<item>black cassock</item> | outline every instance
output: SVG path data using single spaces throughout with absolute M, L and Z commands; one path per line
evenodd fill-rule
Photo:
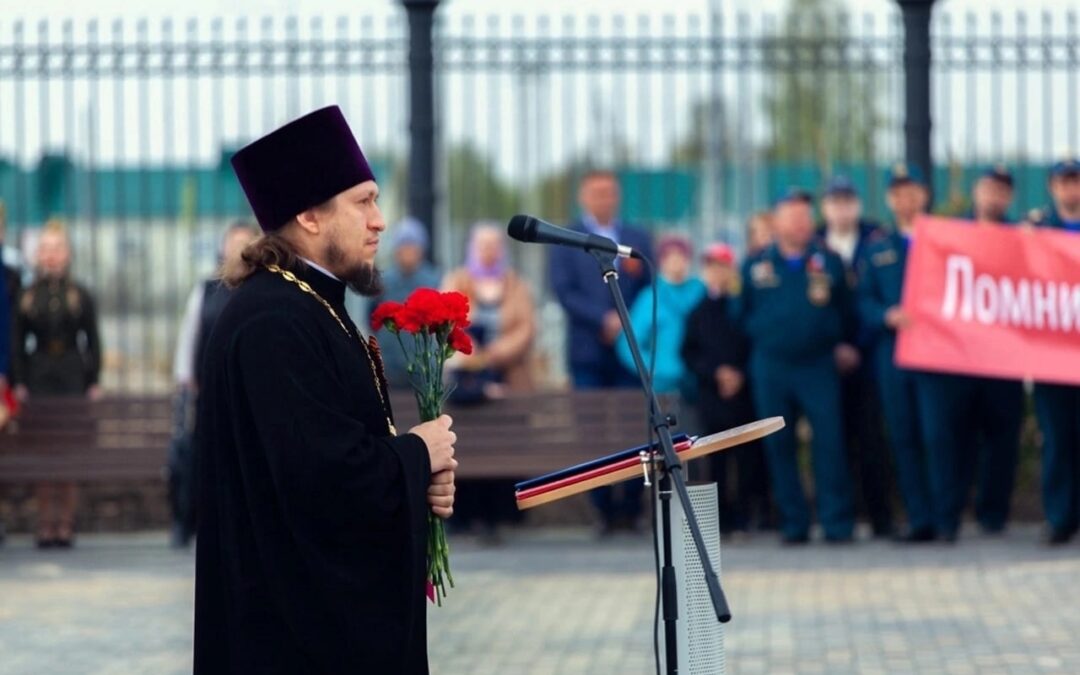
M 195 673 L 426 673 L 426 491 L 430 481 L 430 461 L 424 442 L 415 435 L 391 437 L 371 365 L 344 308 L 345 285 L 311 268 L 295 272 L 333 306 L 350 331 L 348 335 L 322 304 L 285 278 L 260 270 L 238 288 L 216 324 L 201 365 L 198 435 L 200 491 L 195 614 Z

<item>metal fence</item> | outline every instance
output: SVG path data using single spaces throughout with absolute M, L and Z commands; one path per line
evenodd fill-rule
M 435 34 L 438 170 L 437 258 L 445 267 L 460 262 L 468 224 L 525 210 L 558 222 L 574 216 L 576 178 L 589 166 L 615 167 L 623 183 L 625 219 L 656 230 L 682 230 L 701 240 L 721 238 L 741 246 L 745 219 L 789 183 L 817 190 L 832 172 L 848 173 L 861 185 L 869 213 L 883 218 L 883 175 L 903 154 L 902 30 L 897 12 L 854 16 L 819 12 L 819 3 L 806 1 L 785 15 L 724 13 L 633 16 L 439 16 Z M 50 215 L 68 219 L 77 248 L 75 274 L 93 287 L 102 308 L 107 387 L 140 392 L 165 390 L 179 316 L 190 287 L 214 267 L 218 235 L 228 223 L 249 213 L 227 162 L 235 148 L 290 118 L 327 103 L 340 103 L 374 162 L 391 220 L 404 214 L 408 148 L 408 45 L 402 16 L 229 21 L 0 24 L 0 195 L 9 209 L 8 242 L 31 249 L 36 228 Z M 935 183 L 939 208 L 958 210 L 974 172 L 988 162 L 1007 161 L 1018 173 L 1018 212 L 1045 201 L 1045 165 L 1067 149 L 1080 149 L 1080 120 L 1077 113 L 1080 34 L 1075 12 L 936 17 L 932 28 Z M 545 296 L 541 251 L 521 249 L 514 254 L 544 300 L 543 348 L 559 364 L 558 313 Z

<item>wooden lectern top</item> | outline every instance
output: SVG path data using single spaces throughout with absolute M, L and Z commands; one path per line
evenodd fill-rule
M 548 485 L 517 492 L 517 503 L 519 510 L 524 510 L 559 500 L 597 488 L 633 479 L 643 479 L 643 465 L 640 458 L 631 458 L 589 471 L 585 473 L 560 480 Z M 693 442 L 676 446 L 677 455 L 683 462 L 691 460 L 759 439 L 784 427 L 785 423 L 782 417 L 772 417 L 697 439 Z

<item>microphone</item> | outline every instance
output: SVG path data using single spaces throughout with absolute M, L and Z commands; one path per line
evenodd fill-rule
M 610 253 L 618 257 L 643 259 L 641 254 L 628 246 L 618 244 L 609 238 L 589 233 L 584 233 L 554 225 L 528 215 L 519 214 L 512 217 L 508 226 L 508 233 L 511 238 L 526 243 L 554 244 L 583 249 L 587 251 L 598 251 Z

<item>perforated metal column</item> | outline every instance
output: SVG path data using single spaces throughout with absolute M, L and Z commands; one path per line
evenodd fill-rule
M 722 625 L 717 620 L 711 604 L 702 566 L 682 508 L 677 496 L 673 495 L 671 505 L 673 528 L 672 551 L 678 586 L 678 656 L 679 673 L 694 675 L 719 675 L 726 672 Z M 721 574 L 719 518 L 715 482 L 688 486 L 691 502 L 697 515 L 706 546 L 718 574 Z M 661 634 L 660 647 L 664 650 L 664 642 Z M 663 632 L 663 620 L 659 629 Z

